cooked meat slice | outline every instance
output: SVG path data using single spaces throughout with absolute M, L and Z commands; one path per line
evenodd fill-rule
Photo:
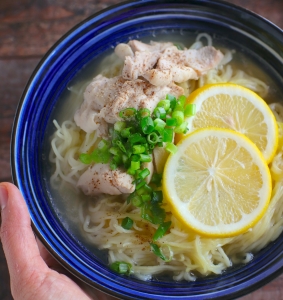
M 134 192 L 135 186 L 131 183 L 135 180 L 132 176 L 126 173 L 119 169 L 115 170 L 111 170 L 109 164 L 104 164 L 98 163 L 87 169 L 81 176 L 78 181 L 77 186 L 82 190 L 84 194 L 89 195 L 95 195 L 104 193 L 112 195 L 117 195 L 126 193 L 130 193 Z
M 85 105 L 84 109 L 82 106 L 79 110 L 77 110 L 74 116 L 74 119 L 77 125 L 78 126 L 83 130 L 88 133 L 90 133 L 96 130 L 97 130 L 97 135 L 100 137 L 106 137 L 108 133 L 108 125 L 105 120 L 101 117 L 99 112 L 93 110 L 87 109 L 89 108 Z
M 181 83 L 191 79 L 197 80 L 202 75 L 219 64 L 224 55 L 213 47 L 209 46 L 198 49 L 191 49 L 179 50 L 171 43 L 157 43 L 151 42 L 150 45 L 134 40 L 128 43 L 134 52 L 134 56 L 126 56 L 122 73 L 122 77 L 125 79 L 132 80 L 143 77 L 155 86 L 162 86 L 167 85 L 171 82 Z
M 173 87 L 167 86 L 157 87 L 143 80 L 137 79 L 138 80 L 125 81 L 122 87 L 117 91 L 117 95 L 109 102 L 106 105 L 101 111 L 101 116 L 109 123 L 114 123 L 118 120 L 120 120 L 119 115 L 120 111 L 126 108 L 136 108 L 134 109 L 146 108 L 153 112 L 154 109 L 159 101 L 164 98 L 168 93 L 172 94 L 177 97 L 178 97 L 183 93 L 183 89 L 179 87 L 171 86 Z
M 115 52 L 117 55 L 119 57 L 124 60 L 126 56 L 130 56 L 130 57 L 134 56 L 134 53 L 130 46 L 127 44 L 122 43 L 118 44 L 115 48 Z
M 223 58 L 223 54 L 218 50 L 212 47 L 208 46 L 209 47 L 204 47 L 198 50 L 195 49 L 179 50 L 175 47 L 171 47 L 166 49 L 163 53 L 158 61 L 156 68 L 162 70 L 170 70 L 172 74 L 173 81 L 180 83 L 185 81 L 189 79 L 198 79 L 199 76 L 205 74 L 209 70 L 217 66 Z
M 120 77 L 119 76 L 111 78 L 107 78 L 101 75 L 97 75 L 91 82 L 87 87 L 84 93 L 84 102 L 86 102 L 91 105 L 91 109 L 96 111 L 100 111 L 109 101 L 111 99 L 114 97 L 117 91 L 123 84 L 125 80 L 124 80 Z
M 222 51 L 217 50 L 213 47 L 209 46 L 207 46 L 197 50 L 185 50 L 184 53 L 186 64 L 195 70 L 198 74 L 198 75 L 202 75 L 209 71 L 211 69 L 215 67 L 220 63 L 224 56 L 221 52 Z
M 151 41 L 150 44 L 148 44 L 135 40 L 131 40 L 128 44 L 134 52 L 139 51 L 156 52 L 154 51 L 161 52 L 167 48 L 170 47 L 174 46 L 174 44 L 170 42 L 163 42 L 165 43 L 159 42 L 155 42 Z
M 143 74 L 143 77 L 151 83 L 152 85 L 159 86 L 169 85 L 172 81 L 172 74 L 170 70 L 164 70 L 153 69 L 149 70 Z
M 84 100 L 80 108 L 75 112 L 74 119 L 77 125 L 86 132 L 90 133 L 95 130 L 99 130 L 98 133 L 99 136 L 105 136 L 105 132 L 107 134 L 108 125 L 102 117 L 101 119 L 100 111 L 106 104 L 114 98 L 119 88 L 123 85 L 124 81 L 121 77 L 107 78 L 101 75 L 97 75 L 93 80 L 87 87 L 84 93 Z
M 156 64 L 160 54 L 159 52 L 151 52 L 145 51 L 141 52 L 137 51 L 133 57 L 129 56 L 125 57 L 124 65 L 122 73 L 122 77 L 125 79 L 132 80 L 138 79 L 138 77 L 142 75 L 147 71 L 153 68 Z
M 98 136 L 107 136 L 108 122 L 113 124 L 118 120 L 120 120 L 119 113 L 123 109 L 131 107 L 136 109 L 147 108 L 152 112 L 160 100 L 164 98 L 169 93 L 177 97 L 183 94 L 183 89 L 173 84 L 166 86 L 155 86 L 146 81 L 139 79 L 130 81 L 126 81 L 121 77 L 108 78 L 98 75 L 87 88 L 84 97 L 84 101 L 81 106 L 76 112 L 74 118 L 77 125 L 86 132 L 91 132 L 98 129 Z

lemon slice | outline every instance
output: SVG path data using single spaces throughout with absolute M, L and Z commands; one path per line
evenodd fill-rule
M 193 92 L 188 98 L 188 102 L 196 104 L 196 112 L 195 116 L 188 118 L 188 127 L 190 132 L 200 128 L 206 128 L 210 127 L 225 128 L 231 129 L 239 132 L 245 135 L 257 145 L 267 162 L 270 162 L 276 153 L 278 142 L 278 127 L 273 113 L 265 101 L 252 91 L 244 87 L 235 84 L 227 83 L 219 84 L 207 85 Z
M 229 129 L 209 128 L 197 130 L 184 138 L 178 145 L 178 152 L 170 155 L 164 168 L 162 188 L 165 200 L 171 205 L 173 213 L 183 224 L 201 235 L 212 237 L 229 237 L 245 232 L 259 220 L 267 209 L 271 195 L 272 185 L 270 172 L 267 164 L 262 154 L 256 146 L 244 135 Z

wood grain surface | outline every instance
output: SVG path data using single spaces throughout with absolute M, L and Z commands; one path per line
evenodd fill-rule
M 17 105 L 22 92 L 29 77 L 37 64 L 41 58 L 46 52 L 59 38 L 76 24 L 92 14 L 111 5 L 122 2 L 117 0 L 13 0 L 0 0 L 0 181 L 11 181 L 10 158 L 10 137 L 13 120 Z M 230 0 L 229 2 L 236 4 L 261 15 L 274 23 L 283 29 L 283 0 Z M 283 275 L 258 290 L 241 298 L 241 300 L 279 300 L 283 299 Z M 13 299 L 10 292 L 8 270 L 1 245 L 0 248 L 0 300 L 8 300 Z

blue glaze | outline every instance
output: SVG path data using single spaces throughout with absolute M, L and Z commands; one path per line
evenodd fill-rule
M 43 144 L 47 125 L 50 121 L 50 115 L 60 96 L 70 80 L 89 62 L 99 54 L 121 42 L 128 41 L 128 36 L 148 36 L 163 29 L 168 29 L 215 32 L 224 36 L 241 41 L 263 57 L 278 75 L 277 80 L 282 83 L 283 57 L 283 34 L 281 30 L 263 18 L 228 3 L 206 0 L 184 1 L 180 0 L 158 1 L 146 0 L 127 2 L 112 7 L 94 15 L 77 26 L 64 36 L 44 57 L 34 72 L 21 98 L 15 119 L 12 140 L 12 168 L 13 178 L 24 196 L 28 206 L 34 230 L 46 247 L 69 271 L 91 285 L 123 299 L 229 299 L 241 296 L 265 284 L 282 272 L 283 260 L 283 239 L 282 235 L 258 254 L 251 263 L 231 269 L 219 276 L 210 277 L 193 282 L 154 281 L 144 282 L 115 274 L 77 242 L 62 226 L 49 203 L 49 197 L 42 169 Z

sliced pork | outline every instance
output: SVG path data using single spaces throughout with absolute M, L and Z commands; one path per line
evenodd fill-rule
M 134 192 L 135 186 L 131 183 L 135 180 L 132 176 L 124 172 L 119 169 L 115 170 L 111 170 L 109 164 L 105 164 L 97 163 L 91 167 L 86 170 L 81 176 L 78 181 L 77 186 L 82 190 L 84 194 L 89 195 L 97 195 L 103 193 L 113 195 L 118 195 L 126 193 L 126 194 Z

